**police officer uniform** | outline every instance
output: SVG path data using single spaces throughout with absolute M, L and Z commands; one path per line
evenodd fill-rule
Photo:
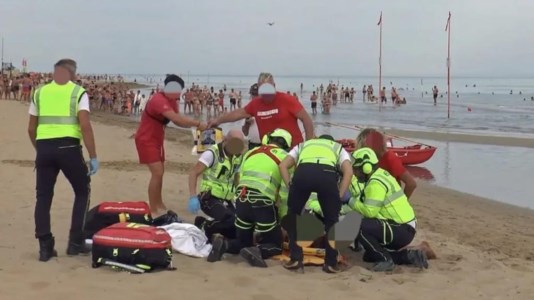
M 421 268 L 428 268 L 426 254 L 421 250 L 405 249 L 412 241 L 416 233 L 416 220 L 414 211 L 402 189 L 395 178 L 385 170 L 377 167 L 378 159 L 373 150 L 369 148 L 361 148 L 352 154 L 354 159 L 353 166 L 356 174 L 365 179 L 365 187 L 361 198 L 352 198 L 348 205 L 363 216 L 358 237 L 357 238 L 365 250 L 363 260 L 367 262 L 374 262 L 373 271 L 392 271 L 396 265 L 411 264 Z

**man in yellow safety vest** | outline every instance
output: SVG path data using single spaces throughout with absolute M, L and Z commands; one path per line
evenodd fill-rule
M 354 174 L 365 184 L 362 198 L 354 198 L 349 201 L 349 206 L 360 213 L 363 217 L 357 239 L 365 250 L 363 261 L 375 263 L 372 270 L 379 272 L 392 271 L 396 265 L 409 264 L 421 268 L 428 268 L 427 256 L 422 249 L 414 248 L 406 248 L 412 241 L 416 233 L 416 219 L 414 211 L 401 187 L 393 176 L 386 171 L 378 167 L 379 160 L 371 148 L 362 148 L 352 153 Z
M 284 186 L 278 166 L 285 157 L 290 146 L 292 138 L 290 133 L 283 129 L 276 129 L 263 138 L 263 145 L 246 152 L 240 171 L 240 179 L 236 193 L 236 239 L 227 242 L 221 235 L 214 239 L 212 250 L 207 260 L 211 262 L 220 260 L 224 252 L 239 254 L 253 266 L 260 267 L 268 267 L 264 260 L 271 257 L 282 253 L 282 232 L 280 228 L 276 203 L 280 198 L 280 193 Z M 255 232 L 260 233 L 258 246 L 253 245 Z
M 54 66 L 53 81 L 43 86 L 35 91 L 29 110 L 30 117 L 28 129 L 29 137 L 36 151 L 36 158 L 35 162 L 36 178 L 35 235 L 40 244 L 39 261 L 47 261 L 58 254 L 54 248 L 55 240 L 51 232 L 50 210 L 54 193 L 54 188 L 59 171 L 61 170 L 72 186 L 75 194 L 67 252 L 68 255 L 86 254 L 90 251 L 86 246 L 83 234 L 85 219 L 89 203 L 90 187 L 90 176 L 96 173 L 99 165 L 96 154 L 94 136 L 89 117 L 89 98 L 84 89 L 73 82 L 76 77 L 76 61 L 69 59 L 61 59 Z M 90 159 L 88 168 L 84 159 L 80 142 L 82 138 L 88 151 Z
M 189 189 L 190 195 L 188 204 L 188 208 L 191 213 L 196 214 L 200 209 L 214 220 L 208 220 L 200 215 L 195 218 L 195 225 L 204 231 L 210 242 L 213 234 L 219 233 L 229 238 L 235 238 L 235 207 L 233 202 L 235 195 L 235 187 L 239 179 L 238 171 L 241 165 L 242 157 L 245 147 L 244 134 L 239 130 L 233 129 L 227 132 L 223 142 L 215 145 L 206 151 L 202 153 L 197 162 L 191 169 L 189 173 Z M 197 182 L 199 176 L 202 176 L 200 187 L 200 193 L 197 193 Z
M 302 249 L 297 243 L 297 232 L 296 218 L 302 211 L 311 194 L 316 191 L 323 215 L 325 255 L 325 263 L 322 270 L 328 273 L 335 273 L 340 271 L 337 265 L 338 251 L 332 248 L 328 240 L 328 234 L 331 228 L 337 223 L 341 206 L 341 199 L 347 190 L 353 175 L 350 156 L 330 135 L 323 135 L 318 138 L 306 141 L 294 147 L 280 164 L 280 172 L 285 183 L 289 186 L 288 204 L 288 212 L 281 222 L 283 228 L 287 231 L 290 251 L 290 261 L 284 267 L 290 270 L 303 270 L 303 254 Z M 294 175 L 290 183 L 289 169 L 296 165 Z M 343 175 L 339 184 L 340 172 Z

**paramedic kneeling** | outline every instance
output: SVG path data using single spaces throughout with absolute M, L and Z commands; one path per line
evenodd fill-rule
M 277 215 L 276 202 L 279 198 L 279 193 L 283 184 L 279 169 L 280 162 L 284 159 L 291 144 L 291 134 L 283 129 L 277 129 L 266 136 L 267 142 L 263 145 L 246 152 L 240 171 L 240 179 L 236 193 L 236 218 L 235 222 L 237 239 L 226 242 L 221 235 L 214 237 L 212 250 L 207 260 L 211 262 L 220 260 L 224 252 L 239 254 L 253 266 L 260 267 L 268 267 L 264 260 L 271 257 L 282 253 L 282 234 Z M 257 246 L 253 246 L 253 236 L 255 231 L 261 234 L 261 241 Z
M 365 250 L 363 260 L 367 262 L 375 262 L 372 270 L 377 272 L 392 271 L 396 265 L 411 264 L 421 268 L 428 268 L 427 257 L 421 249 L 406 249 L 413 239 L 416 233 L 416 220 L 414 211 L 402 189 L 395 178 L 386 171 L 378 167 L 379 160 L 371 148 L 361 148 L 353 153 L 353 169 L 356 176 L 362 181 L 366 183 L 363 193 L 363 197 L 354 201 L 349 201 L 354 210 L 358 211 L 363 216 L 358 237 L 357 238 Z
M 39 261 L 46 261 L 57 255 L 54 238 L 51 232 L 50 210 L 54 193 L 54 188 L 59 171 L 61 170 L 72 186 L 75 195 L 67 251 L 68 255 L 86 254 L 90 251 L 85 245 L 83 233 L 85 219 L 89 203 L 90 185 L 90 175 L 97 173 L 98 165 L 93 132 L 89 117 L 89 99 L 84 89 L 73 82 L 76 77 L 76 61 L 69 59 L 62 59 L 54 65 L 53 81 L 36 90 L 29 109 L 30 116 L 28 129 L 29 137 L 36 151 L 36 158 L 35 162 L 36 176 L 35 236 L 40 240 Z M 90 161 L 88 170 L 83 154 L 80 142 L 82 138 L 89 153 Z
M 235 228 L 234 224 L 235 216 L 235 209 L 233 201 L 235 194 L 235 187 L 239 179 L 238 171 L 241 164 L 242 156 L 245 146 L 244 135 L 240 130 L 232 129 L 226 135 L 222 142 L 213 146 L 202 154 L 197 162 L 191 169 L 189 173 L 189 189 L 190 195 L 188 207 L 190 212 L 195 214 L 201 209 L 207 215 L 214 219 L 210 221 L 201 216 L 197 216 L 194 223 L 198 227 L 203 230 L 210 241 L 214 233 L 218 233 L 222 234 L 228 238 L 235 238 Z M 197 178 L 202 175 L 200 194 L 197 194 Z
M 281 175 L 285 183 L 289 186 L 288 204 L 288 212 L 281 222 L 282 227 L 288 232 L 290 255 L 290 261 L 283 266 L 288 270 L 303 270 L 303 255 L 302 248 L 297 245 L 297 229 L 296 218 L 302 211 L 312 192 L 316 192 L 324 218 L 325 263 L 322 270 L 328 273 L 340 272 L 337 263 L 338 251 L 332 248 L 328 240 L 328 234 L 331 228 L 337 223 L 341 205 L 341 199 L 347 190 L 353 175 L 349 154 L 331 136 L 323 135 L 318 138 L 301 143 L 292 149 L 280 165 Z M 289 169 L 296 164 L 296 171 L 290 184 Z M 342 173 L 342 179 L 338 189 L 339 173 Z

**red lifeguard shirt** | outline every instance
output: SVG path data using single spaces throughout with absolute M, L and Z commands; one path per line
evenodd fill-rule
M 177 101 L 169 100 L 163 93 L 159 92 L 152 96 L 152 98 L 147 103 L 142 115 L 141 119 L 135 138 L 137 142 L 151 144 L 160 146 L 163 145 L 164 139 L 164 132 L 166 125 L 166 119 L 162 113 L 171 110 L 178 113 L 178 108 Z
M 277 92 L 272 102 L 268 103 L 262 101 L 261 97 L 257 97 L 251 100 L 244 108 L 247 113 L 248 114 L 254 117 L 259 131 L 260 139 L 266 134 L 278 128 L 286 129 L 292 136 L 292 143 L 291 147 L 293 147 L 300 143 L 304 140 L 300 129 L 298 125 L 298 119 L 296 115 L 302 110 L 304 109 L 301 103 L 294 97 L 285 93 Z
M 387 171 L 394 177 L 395 177 L 399 184 L 401 184 L 400 176 L 406 171 L 406 170 L 400 159 L 396 155 L 393 151 L 388 151 L 385 152 L 385 153 L 379 160 L 378 166 L 383 169 Z

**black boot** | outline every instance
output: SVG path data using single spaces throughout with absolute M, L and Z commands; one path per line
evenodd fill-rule
M 327 235 L 323 235 L 323 243 L 325 250 L 325 258 L 324 260 L 325 262 L 323 266 L 322 270 L 327 273 L 337 273 L 341 272 L 341 270 L 338 265 L 338 258 L 339 254 L 338 250 L 332 248 L 328 240 Z
M 39 244 L 40 248 L 39 253 L 39 261 L 45 262 L 49 260 L 53 257 L 58 257 L 57 252 L 54 248 L 55 244 L 55 240 L 53 236 L 43 239 L 39 239 Z
M 209 262 L 213 262 L 220 261 L 222 258 L 223 254 L 227 251 L 228 247 L 228 244 L 226 240 L 222 235 L 218 234 L 214 234 L 213 237 L 212 245 L 212 249 L 209 254 L 207 258 L 208 263 Z
M 244 258 L 251 266 L 259 267 L 263 268 L 267 268 L 268 266 L 262 257 L 260 249 L 257 247 L 248 247 L 240 250 L 240 256 Z
M 422 269 L 427 269 L 428 267 L 428 263 L 426 254 L 420 249 L 411 249 L 407 251 L 407 257 L 411 264 L 416 267 Z
M 296 244 L 293 247 L 290 242 L 290 260 L 287 262 L 283 264 L 283 267 L 288 270 L 296 271 L 299 273 L 304 273 L 303 254 L 302 248 Z
M 85 242 L 83 235 L 75 236 L 71 236 L 69 239 L 67 250 L 66 252 L 68 256 L 85 255 L 89 254 L 91 251 L 91 247 L 87 246 Z

